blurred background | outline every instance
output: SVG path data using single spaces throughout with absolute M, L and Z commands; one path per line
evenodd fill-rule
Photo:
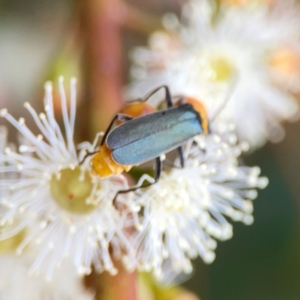
M 1 0 L 0 5 L 0 106 L 7 108 L 17 116 L 24 116 L 23 104 L 26 100 L 42 108 L 43 85 L 46 80 L 57 82 L 58 75 L 63 75 L 67 82 L 73 75 L 78 78 L 79 107 L 77 119 L 78 141 L 91 138 L 95 132 L 104 129 L 113 115 L 123 103 L 123 87 L 129 82 L 129 52 L 134 46 L 147 44 L 147 38 L 150 33 L 161 26 L 160 19 L 165 12 L 172 12 L 178 15 L 184 0 L 128 0 L 124 3 L 116 0 L 92 0 L 82 1 L 60 0 Z M 248 227 L 238 223 L 234 224 L 234 235 L 231 240 L 218 243 L 217 258 L 213 264 L 206 265 L 199 259 L 194 262 L 195 270 L 193 276 L 184 285 L 204 300 L 251 300 L 256 299 L 269 300 L 300 300 L 300 229 L 299 222 L 300 200 L 300 141 L 299 136 L 300 123 L 286 124 L 286 138 L 279 144 L 268 144 L 263 148 L 244 157 L 247 164 L 260 166 L 263 175 L 269 177 L 270 183 L 266 189 L 259 192 L 259 196 L 255 203 L 254 224 Z M 106 10 L 105 3 L 116 2 L 116 9 Z M 97 14 L 98 10 L 109 17 L 98 20 Z M 103 31 L 103 21 L 113 30 Z M 105 52 L 110 59 L 104 61 Z

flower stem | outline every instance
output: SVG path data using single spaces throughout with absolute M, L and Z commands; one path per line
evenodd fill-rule
M 122 29 L 139 30 L 143 33 L 152 31 L 157 28 L 158 19 L 131 7 L 121 0 L 88 0 L 77 2 L 81 21 L 81 38 L 85 46 L 85 56 L 84 60 L 85 74 L 85 81 L 84 85 L 86 88 L 85 102 L 82 108 L 81 121 L 83 130 L 86 138 L 91 138 L 95 133 L 106 129 L 112 118 L 123 105 L 122 88 L 124 84 L 123 57 L 122 44 L 123 40 L 122 33 Z M 86 137 L 87 132 L 91 135 Z
M 87 93 L 85 101 L 89 108 L 87 126 L 92 136 L 98 131 L 103 130 L 109 123 L 113 116 L 123 105 L 123 99 L 121 95 L 122 81 L 122 41 L 120 23 L 120 12 L 119 0 L 87 0 L 78 2 L 81 16 L 82 32 L 82 39 L 85 40 L 85 59 L 84 64 L 86 68 L 85 72 Z
M 145 34 L 149 34 L 156 30 L 162 29 L 162 27 L 161 18 L 152 15 L 142 11 L 123 2 L 121 2 L 123 7 L 123 19 L 122 24 L 124 28 L 125 29 L 133 31 L 138 33 Z

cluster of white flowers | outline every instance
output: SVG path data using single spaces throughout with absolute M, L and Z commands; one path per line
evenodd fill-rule
M 259 176 L 259 167 L 249 168 L 239 166 L 237 158 L 247 146 L 245 143 L 237 144 L 235 134 L 227 133 L 227 142 L 222 140 L 216 135 L 200 136 L 189 142 L 185 148 L 186 168 L 173 168 L 168 171 L 164 171 L 159 182 L 148 189 L 140 189 L 134 193 L 121 194 L 114 203 L 116 192 L 129 187 L 124 175 L 117 175 L 106 178 L 92 175 L 90 159 L 80 163 L 86 152 L 97 148 L 98 135 L 93 144 L 85 142 L 75 147 L 73 140 L 76 107 L 75 98 L 75 80 L 71 81 L 71 102 L 68 110 L 62 79 L 59 80 L 64 128 L 60 128 L 54 116 L 52 98 L 52 87 L 50 83 L 45 84 L 45 112 L 38 115 L 27 102 L 25 106 L 33 118 L 40 132 L 36 136 L 25 124 L 25 119 L 15 120 L 6 109 L 1 109 L 1 116 L 7 120 L 19 131 L 21 144 L 17 149 L 6 142 L 6 129 L 0 128 L 0 143 L 2 152 L 0 156 L 0 202 L 1 206 L 0 225 L 0 252 L 5 249 L 8 242 L 10 251 L 14 250 L 20 256 L 20 267 L 23 272 L 26 267 L 31 275 L 39 274 L 49 280 L 56 276 L 56 268 L 65 273 L 65 265 L 71 264 L 76 268 L 79 275 L 89 274 L 93 265 L 98 272 L 109 271 L 112 275 L 117 273 L 113 263 L 113 259 L 121 259 L 128 270 L 139 269 L 153 270 L 159 279 L 164 276 L 164 265 L 168 262 L 175 273 L 189 273 L 192 269 L 190 260 L 199 255 L 208 263 L 214 260 L 215 239 L 224 240 L 232 237 L 232 227 L 226 217 L 249 224 L 253 222 L 252 211 L 252 201 L 257 195 L 255 189 L 266 187 L 267 179 Z M 137 185 L 142 185 L 144 180 L 154 180 L 144 174 Z
M 189 0 L 183 9 L 182 23 L 173 15 L 168 15 L 164 18 L 166 30 L 153 33 L 150 37 L 149 47 L 139 47 L 133 51 L 132 56 L 134 63 L 132 70 L 133 81 L 128 90 L 128 97 L 134 98 L 143 91 L 151 89 L 160 84 L 166 84 L 170 87 L 173 94 L 182 94 L 194 97 L 205 104 L 210 116 L 214 116 L 229 92 L 230 97 L 228 102 L 214 123 L 216 132 L 221 125 L 232 120 L 236 125 L 236 132 L 241 140 L 246 140 L 250 143 L 250 147 L 254 149 L 264 144 L 267 140 L 280 141 L 285 134 L 281 123 L 285 120 L 294 120 L 298 118 L 299 105 L 293 93 L 299 91 L 300 85 L 300 17 L 300 8 L 292 1 L 271 1 L 262 1 L 253 6 L 253 1 L 221 1 L 218 8 L 213 1 L 203 0 Z M 245 5 L 237 5 L 241 2 Z
M 51 83 L 45 84 L 44 112 L 39 114 L 26 102 L 24 106 L 37 127 L 33 131 L 27 127 L 23 118 L 17 120 L 5 109 L 0 110 L 0 116 L 7 120 L 20 134 L 18 147 L 8 143 L 6 128 L 0 127 L 0 261 L 9 268 L 19 269 L 18 275 L 10 279 L 0 271 L 0 298 L 13 299 L 41 299 L 45 294 L 51 299 L 72 299 L 76 293 L 76 299 L 91 299 L 92 294 L 84 289 L 80 276 L 90 274 L 93 268 L 98 272 L 108 271 L 112 276 L 118 272 L 113 261 L 120 258 L 127 270 L 144 270 L 153 272 L 157 278 L 170 282 L 169 273 L 179 274 L 192 272 L 191 260 L 199 256 L 208 264 L 214 260 L 217 240 L 227 240 L 233 236 L 232 220 L 249 225 L 253 223 L 253 201 L 257 196 L 257 190 L 267 187 L 268 180 L 260 175 L 260 168 L 241 165 L 241 153 L 262 145 L 268 140 L 279 141 L 283 136 L 282 121 L 296 118 L 299 107 L 294 96 L 300 89 L 300 20 L 300 10 L 292 0 L 285 6 L 281 0 L 224 0 L 216 2 L 205 0 L 189 0 L 183 7 L 181 20 L 169 13 L 164 18 L 165 30 L 152 34 L 148 48 L 141 47 L 133 51 L 134 64 L 132 71 L 133 81 L 128 90 L 130 98 L 139 98 L 152 89 L 165 84 L 169 86 L 173 95 L 183 95 L 202 101 L 208 113 L 209 133 L 196 136 L 183 145 L 185 165 L 181 168 L 178 157 L 174 162 L 175 166 L 163 168 L 159 181 L 147 188 L 141 188 L 131 193 L 122 193 L 115 197 L 118 191 L 129 189 L 128 177 L 123 174 L 102 178 L 94 174 L 90 157 L 84 160 L 86 153 L 97 150 L 100 132 L 93 142 L 74 143 L 74 135 L 76 108 L 76 81 L 71 79 L 70 100 L 68 102 L 61 77 L 59 80 L 62 127 L 54 115 Z M 155 180 L 147 173 L 138 180 L 137 187 Z M 157 108 L 161 97 L 159 92 L 152 100 Z M 14 286 L 23 287 L 24 293 L 18 294 Z M 39 275 L 39 277 L 28 277 L 24 274 Z
M 68 112 L 62 77 L 59 82 L 64 128 L 60 128 L 54 116 L 51 83 L 45 83 L 45 112 L 38 115 L 28 102 L 24 105 L 33 118 L 40 132 L 37 136 L 26 126 L 23 118 L 15 120 L 6 109 L 2 109 L 0 113 L 2 117 L 7 119 L 20 133 L 20 139 L 22 143 L 17 150 L 12 146 L 6 145 L 6 130 L 1 127 L 0 182 L 0 204 L 2 205 L 0 219 L 0 240 L 5 241 L 19 237 L 19 233 L 24 232 L 12 248 L 19 255 L 25 255 L 25 262 L 20 264 L 20 272 L 24 275 L 25 264 L 30 274 L 40 274 L 43 279 L 51 280 L 56 268 L 60 268 L 61 273 L 68 272 L 63 261 L 68 260 L 72 262 L 79 275 L 89 274 L 93 265 L 98 272 L 107 271 L 115 275 L 117 271 L 112 261 L 112 257 L 126 259 L 128 268 L 130 262 L 134 262 L 134 252 L 126 237 L 126 229 L 130 224 L 125 207 L 121 212 L 117 210 L 112 202 L 117 191 L 128 187 L 127 180 L 123 175 L 115 176 L 105 179 L 91 176 L 91 165 L 87 162 L 79 164 L 86 152 L 96 147 L 96 139 L 94 145 L 83 143 L 78 151 L 73 141 L 76 106 L 76 99 L 75 79 L 71 83 L 71 91 L 70 112 Z M 129 195 L 125 195 L 119 198 L 124 202 Z M 76 289 L 69 289 L 76 293 Z
M 142 223 L 137 226 L 140 230 L 132 238 L 133 244 L 137 251 L 139 267 L 144 270 L 153 270 L 158 278 L 163 276 L 164 264 L 168 259 L 174 271 L 178 273 L 183 272 L 188 273 L 192 271 L 190 259 L 201 256 L 206 263 L 211 263 L 215 257 L 214 251 L 217 244 L 215 239 L 226 240 L 232 237 L 232 226 L 226 218 L 242 222 L 249 225 L 253 222 L 253 206 L 252 202 L 257 196 L 256 188 L 265 188 L 268 183 L 267 177 L 259 177 L 260 171 L 259 167 L 251 167 L 239 166 L 238 156 L 249 147 L 246 143 L 238 144 L 223 141 L 219 136 L 213 134 L 206 136 L 198 136 L 185 147 L 185 168 L 173 168 L 168 171 L 164 171 L 159 182 L 146 191 L 141 190 L 136 193 L 135 206 L 143 208 Z M 140 181 L 140 185 L 143 180 L 151 180 L 145 176 Z

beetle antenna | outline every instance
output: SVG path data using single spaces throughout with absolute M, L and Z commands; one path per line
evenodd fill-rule
M 77 164 L 82 165 L 86 159 L 86 158 L 99 152 L 99 151 L 88 152 L 88 150 L 85 156 L 84 156 L 82 160 Z
M 237 83 L 238 76 L 237 73 L 234 73 L 232 77 L 231 83 L 228 89 L 225 97 L 224 100 L 216 111 L 210 119 L 209 121 L 212 122 L 214 121 L 216 117 L 220 114 L 228 102 L 230 100 L 233 93 L 236 87 Z
M 146 101 L 160 90 L 163 89 L 165 90 L 165 99 L 168 108 L 173 107 L 172 97 L 170 91 L 169 87 L 166 85 L 162 85 L 149 92 L 143 99 L 143 101 Z

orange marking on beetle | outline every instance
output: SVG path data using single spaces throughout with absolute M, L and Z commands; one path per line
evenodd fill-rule
M 183 99 L 183 103 L 187 103 L 192 105 L 194 109 L 198 112 L 201 118 L 201 124 L 203 129 L 203 133 L 206 134 L 208 133 L 208 121 L 207 112 L 205 107 L 202 103 L 202 102 L 195 98 L 191 97 L 184 97 Z M 175 103 L 176 106 L 180 105 L 181 101 L 179 101 Z
M 154 112 L 158 110 L 157 109 L 145 102 L 137 102 L 135 103 L 130 103 L 125 106 L 119 113 L 122 114 L 135 118 L 149 114 Z M 118 126 L 124 122 L 119 120 L 116 122 Z

